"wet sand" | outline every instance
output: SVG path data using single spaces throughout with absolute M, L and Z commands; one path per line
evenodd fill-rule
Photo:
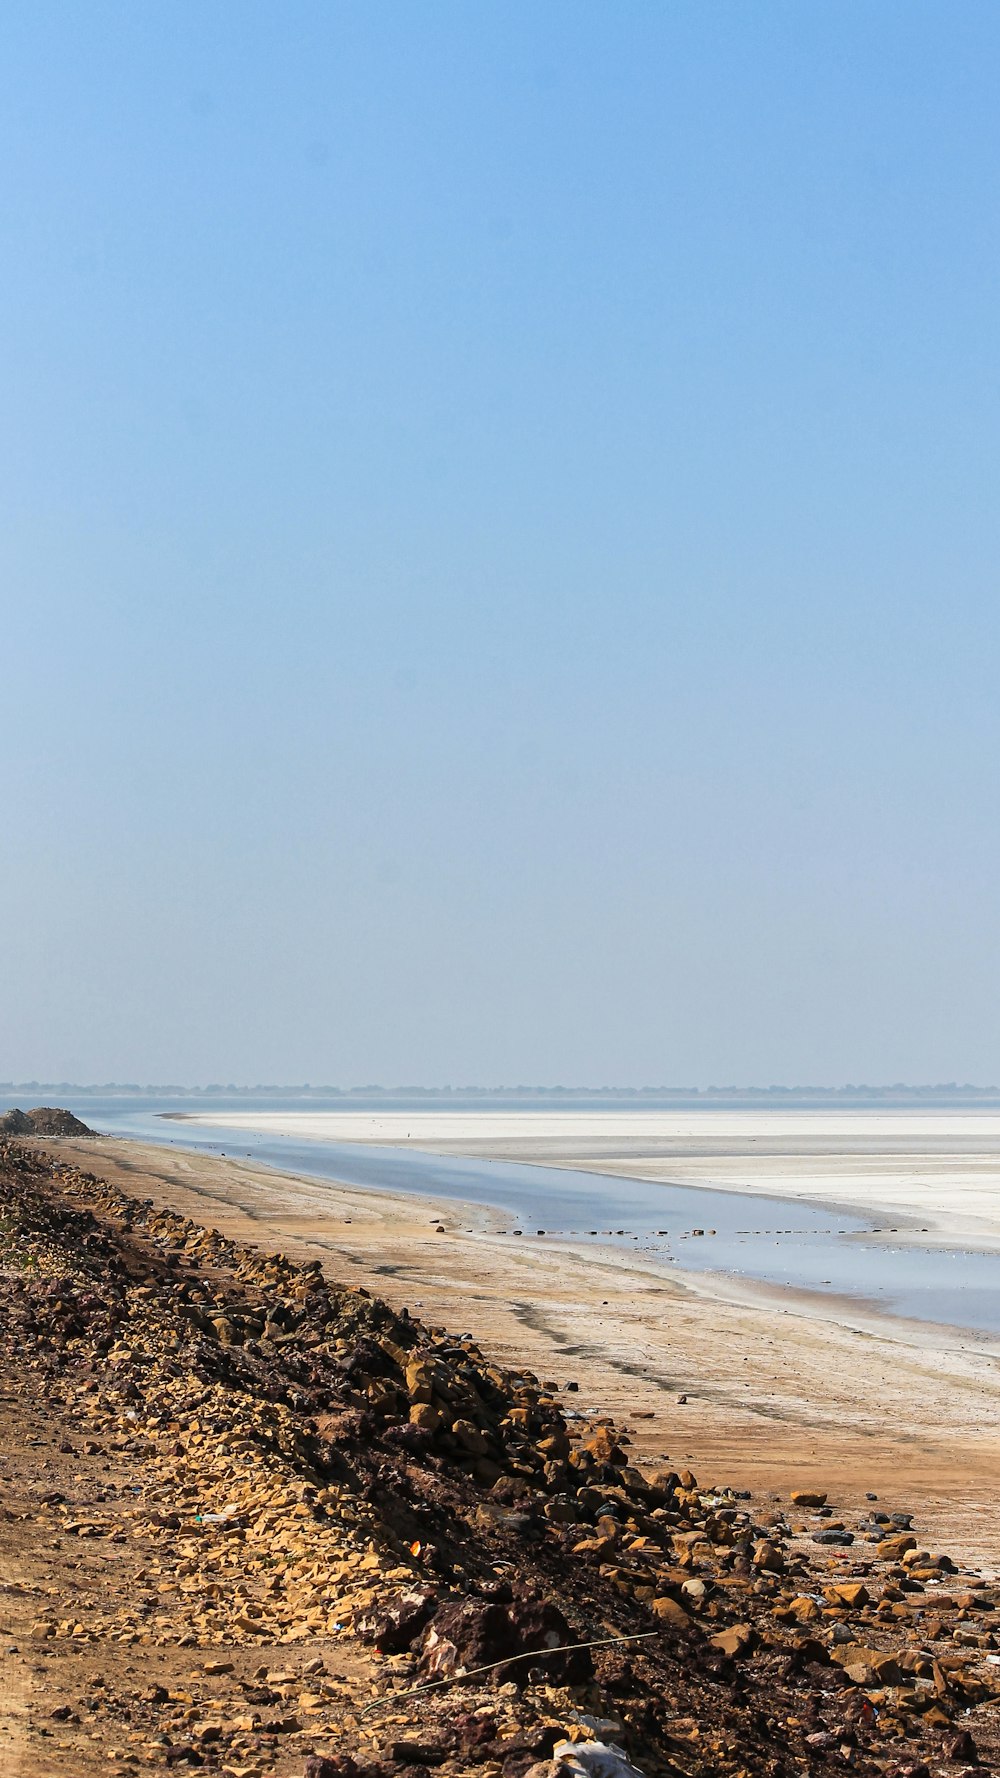
M 1000 1572 L 1000 1525 L 994 1511 L 1000 1461 L 1000 1363 L 990 1342 L 921 1324 L 864 1314 L 842 1302 L 726 1285 L 708 1277 L 651 1271 L 632 1255 L 501 1236 L 502 1219 L 489 1210 L 293 1177 L 231 1159 L 153 1147 L 118 1137 L 39 1144 L 124 1187 L 234 1236 L 298 1256 L 321 1257 L 327 1270 L 458 1332 L 469 1331 L 502 1360 L 529 1365 L 545 1380 L 580 1384 L 565 1405 L 614 1415 L 631 1426 L 637 1458 L 690 1465 L 701 1479 L 785 1495 L 796 1486 L 828 1488 L 833 1502 L 852 1507 L 873 1491 L 887 1510 L 913 1509 L 928 1543 L 966 1554 L 989 1573 Z

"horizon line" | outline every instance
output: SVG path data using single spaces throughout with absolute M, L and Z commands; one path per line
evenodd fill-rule
M 547 1085 L 523 1083 L 516 1085 L 383 1085 L 374 1083 L 345 1087 L 326 1084 L 261 1082 L 250 1085 L 216 1082 L 188 1085 L 178 1083 L 94 1082 L 30 1080 L 0 1082 L 0 1093 L 47 1091 L 189 1096 L 230 1094 L 245 1095 L 298 1095 L 344 1097 L 413 1095 L 421 1097 L 522 1096 L 567 1096 L 571 1095 L 632 1097 L 801 1096 L 962 1094 L 980 1096 L 1000 1096 L 1000 1086 L 958 1082 L 918 1083 L 845 1083 L 837 1086 L 800 1084 L 678 1086 L 662 1085 Z

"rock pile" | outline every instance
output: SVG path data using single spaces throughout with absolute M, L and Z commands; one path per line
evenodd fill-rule
M 0 1136 L 82 1137 L 94 1135 L 89 1127 L 67 1110 L 53 1107 L 37 1107 L 25 1112 L 16 1107 L 0 1115 Z
M 66 1487 L 42 1494 L 36 1520 L 60 1549 L 104 1552 L 127 1581 L 93 1602 L 61 1595 L 31 1620 L 30 1640 L 43 1651 L 144 1650 L 149 1659 L 196 1661 L 227 1693 L 208 1708 L 197 1684 L 156 1686 L 120 1708 L 140 1764 L 199 1765 L 241 1778 L 278 1771 L 327 1778 L 480 1771 L 485 1778 L 625 1772 L 779 1778 L 842 1767 L 914 1778 L 991 1759 L 998 1737 L 1000 1589 L 922 1547 L 906 1515 L 877 1511 L 849 1528 L 816 1492 L 764 1513 L 730 1490 L 703 1488 L 689 1470 L 645 1474 L 630 1462 L 627 1431 L 563 1407 L 553 1385 L 496 1366 L 471 1338 L 424 1325 L 308 1266 L 237 1243 L 11 1142 L 0 1147 L 0 1300 L 6 1363 L 42 1401 L 71 1455 L 104 1463 L 105 1485 L 85 1504 Z

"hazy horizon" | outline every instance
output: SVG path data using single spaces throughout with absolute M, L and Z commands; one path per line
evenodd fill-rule
M 741 1098 L 939 1098 L 957 1097 L 988 1098 L 1000 1095 L 1000 1087 L 967 1083 L 845 1083 L 837 1086 L 781 1085 L 634 1086 L 619 1084 L 578 1084 L 461 1085 L 375 1084 L 340 1086 L 329 1084 L 259 1082 L 250 1084 L 212 1082 L 203 1084 L 112 1082 L 30 1081 L 0 1081 L 0 1099 L 19 1091 L 58 1091 L 95 1096 L 120 1094 L 150 1097 L 255 1096 L 345 1097 L 510 1098 L 600 1097 L 684 1099 Z
M 4 868 L 0 875 L 0 1073 L 14 1080 L 439 1080 L 956 1081 L 1000 1078 L 998 923 L 1000 243 L 995 226 L 1000 10 L 984 3 L 680 4 L 369 7 L 359 3 L 55 7 L 44 0 L 5 15 L 3 374 Z

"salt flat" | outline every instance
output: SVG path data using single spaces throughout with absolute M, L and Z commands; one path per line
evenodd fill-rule
M 571 1168 L 592 1169 L 631 1178 L 838 1204 L 918 1233 L 922 1243 L 1000 1250 L 1000 1114 L 974 1111 L 731 1111 L 445 1112 L 249 1111 L 183 1114 L 184 1121 L 307 1141 L 370 1143 Z

